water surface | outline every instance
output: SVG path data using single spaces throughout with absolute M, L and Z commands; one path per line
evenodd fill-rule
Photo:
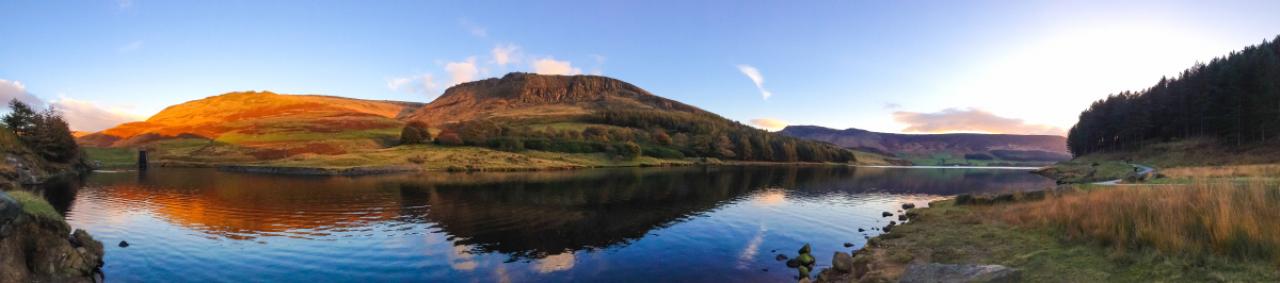
M 528 281 L 657 282 L 791 281 L 795 271 L 774 259 L 779 252 L 791 256 L 804 243 L 812 243 L 820 266 L 828 265 L 832 251 L 859 249 L 874 231 L 858 232 L 858 228 L 883 227 L 891 218 L 880 217 L 883 210 L 896 213 L 902 202 L 922 205 L 946 195 L 1042 189 L 1053 185 L 1051 180 L 1022 171 L 964 168 L 754 167 L 609 168 L 605 169 L 514 173 L 443 173 L 358 177 L 296 177 L 223 172 L 211 169 L 154 169 L 148 172 L 99 173 L 46 186 L 43 192 L 75 228 L 85 229 L 107 245 L 104 271 L 107 281 L 224 282 L 268 281 L 281 282 L 427 281 L 524 282 Z M 130 247 L 118 248 L 119 241 L 129 241 Z

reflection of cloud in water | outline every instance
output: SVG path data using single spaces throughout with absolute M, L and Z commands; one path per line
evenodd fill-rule
M 537 260 L 536 270 L 540 273 L 547 273 L 568 270 L 573 268 L 575 263 L 576 257 L 572 252 L 566 252 L 564 253 L 547 256 Z
M 473 271 L 479 264 L 474 260 L 474 256 L 470 252 L 470 248 L 464 245 L 454 245 L 452 250 L 448 257 L 450 265 L 453 269 L 461 271 Z
M 747 269 L 755 256 L 758 252 L 759 248 L 763 241 L 763 238 L 767 231 L 767 229 L 762 223 L 759 229 L 755 236 L 750 240 L 744 250 L 739 254 L 737 269 Z
M 505 265 L 498 265 L 494 270 L 494 275 L 497 279 L 496 281 L 500 283 L 508 283 L 512 282 L 511 278 L 507 272 Z
M 766 191 L 760 193 L 753 201 L 756 204 L 763 206 L 775 206 L 784 203 L 786 200 L 786 194 L 784 190 L 779 188 L 771 188 Z

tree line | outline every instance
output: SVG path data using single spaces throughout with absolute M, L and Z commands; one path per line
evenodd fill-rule
M 1174 78 L 1163 78 L 1152 87 L 1139 91 L 1125 91 L 1095 102 L 1080 114 L 1079 121 L 1068 133 L 1068 148 L 1076 156 L 1102 151 L 1136 149 L 1148 143 L 1203 137 L 1213 138 L 1223 144 L 1237 147 L 1280 140 L 1280 45 L 1278 37 L 1211 60 L 1208 64 L 1198 63 Z
M 24 146 L 47 160 L 57 162 L 66 162 L 71 161 L 79 156 L 79 149 L 68 125 L 59 112 L 52 108 L 37 112 L 26 104 L 15 99 L 9 102 L 10 112 L 1 118 L 7 129 L 13 133 Z
M 409 124 L 402 132 L 401 144 L 427 143 L 432 142 L 443 145 L 464 145 L 485 147 L 507 151 L 533 150 L 572 153 L 604 153 L 619 159 L 633 159 L 640 156 L 650 156 L 660 158 L 710 157 L 730 160 L 788 162 L 831 162 L 844 163 L 856 161 L 851 151 L 830 144 L 804 140 L 773 134 L 712 115 L 697 113 L 613 109 L 601 111 L 575 120 L 588 126 L 560 128 L 548 126 L 520 126 L 528 122 L 482 119 L 443 125 L 438 135 L 432 136 L 427 125 L 419 122 Z

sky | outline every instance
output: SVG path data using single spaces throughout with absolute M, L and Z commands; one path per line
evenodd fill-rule
M 357 98 L 428 102 L 456 83 L 523 72 L 602 75 L 628 81 L 655 94 L 697 106 L 734 120 L 772 130 L 788 125 L 814 125 L 904 133 L 972 132 L 1062 135 L 1091 102 L 1124 90 L 1141 90 L 1192 65 L 1280 35 L 1280 1 L 586 1 L 168 1 L 134 0 L 65 1 L 3 0 L 0 9 L 0 100 L 18 99 L 60 109 L 76 131 L 98 131 L 122 122 L 144 119 L 171 105 L 232 91 L 263 90 L 294 94 L 324 94 Z

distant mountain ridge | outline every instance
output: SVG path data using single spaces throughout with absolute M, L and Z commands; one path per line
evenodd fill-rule
M 687 104 L 658 96 L 629 83 L 608 77 L 587 75 L 572 76 L 511 73 L 503 76 L 455 85 L 429 103 L 364 100 L 331 96 L 278 94 L 270 92 L 233 92 L 170 106 L 145 121 L 126 123 L 103 131 L 82 136 L 77 141 L 88 148 L 115 148 L 120 156 L 135 148 L 145 149 L 178 164 L 238 164 L 284 162 L 344 167 L 381 163 L 414 168 L 434 157 L 442 161 L 429 164 L 469 165 L 453 159 L 464 157 L 457 154 L 481 149 L 536 155 L 505 158 L 518 166 L 542 166 L 616 164 L 653 164 L 734 161 L 811 162 L 855 163 L 854 152 L 830 144 L 799 139 L 753 128 Z M 398 155 L 390 162 L 383 156 L 395 151 L 413 152 L 417 156 Z M 401 139 L 405 131 L 418 133 L 418 139 Z M 564 161 L 564 156 L 578 156 L 577 161 Z
M 1057 161 L 1070 159 L 1065 137 L 1050 135 L 981 134 L 971 133 L 935 134 L 900 134 L 875 132 L 853 128 L 840 130 L 816 126 L 789 126 L 778 132 L 784 135 L 834 144 L 842 147 L 903 157 L 949 154 L 959 159 L 983 159 L 990 156 L 994 160 L 1021 161 Z

